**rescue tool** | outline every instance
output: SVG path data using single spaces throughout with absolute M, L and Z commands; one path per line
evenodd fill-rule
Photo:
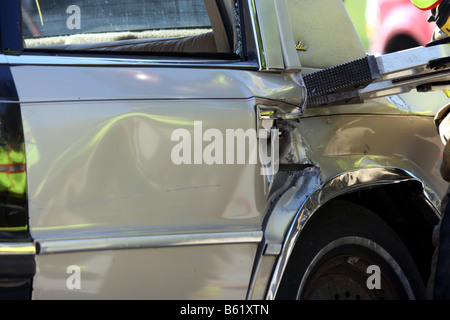
M 342 64 L 304 75 L 304 79 L 308 92 L 307 106 L 311 107 L 347 103 L 361 103 L 366 100 L 391 95 L 405 93 L 415 89 L 420 92 L 450 89 L 450 37 L 431 42 L 425 46 L 377 56 L 371 55 Z

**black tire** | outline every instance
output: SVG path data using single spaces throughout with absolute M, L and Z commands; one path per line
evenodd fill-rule
M 414 261 L 401 239 L 384 221 L 367 209 L 353 203 L 339 200 L 328 203 L 308 221 L 297 242 L 285 271 L 283 279 L 278 290 L 277 298 L 282 299 L 339 300 L 363 300 L 367 299 L 384 300 L 425 299 L 425 286 Z

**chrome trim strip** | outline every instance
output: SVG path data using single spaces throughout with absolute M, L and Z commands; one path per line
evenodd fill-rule
M 248 5 L 253 35 L 254 38 L 256 43 L 256 51 L 259 62 L 260 71 L 261 70 L 266 70 L 267 66 L 265 57 L 264 52 L 264 48 L 263 41 L 261 33 L 259 26 L 258 16 L 257 11 L 256 4 L 254 0 L 248 0 Z
M 211 233 L 189 234 L 165 235 L 135 236 L 124 236 L 101 238 L 70 239 L 37 241 L 38 254 L 48 254 L 87 251 L 114 250 L 127 249 L 155 248 L 189 246 L 212 245 L 234 244 L 245 243 L 258 243 L 262 241 L 263 235 L 263 231 L 250 231 L 246 232 L 229 232 Z
M 254 17 L 252 18 L 254 26 L 253 28 L 258 43 L 261 68 L 264 70 L 280 71 L 284 70 L 284 62 L 281 50 L 281 43 L 278 25 L 276 20 L 276 16 L 272 13 L 276 11 L 274 2 L 270 0 L 258 1 L 257 2 L 253 0 L 251 3 Z
M 426 199 L 435 199 L 427 202 L 437 215 L 439 211 L 436 206 L 439 204 L 439 197 L 417 177 L 406 170 L 398 168 L 367 168 L 365 169 L 345 172 L 333 178 L 326 182 L 309 197 L 305 203 L 299 210 L 292 222 L 286 235 L 280 255 L 273 271 L 271 280 L 269 281 L 266 299 L 271 300 L 275 299 L 277 291 L 293 249 L 303 228 L 311 216 L 326 202 L 338 196 L 348 193 L 356 191 L 362 188 L 379 186 L 408 181 L 415 181 L 422 184 L 424 188 L 423 193 Z
M 0 242 L 0 256 L 5 255 L 33 255 L 36 253 L 36 249 L 34 244 L 29 242 Z
M 24 54 L 19 56 L 5 56 L 8 63 L 13 66 L 26 65 L 50 65 L 73 66 L 109 66 L 113 65 L 122 66 L 128 66 L 151 67 L 157 66 L 172 67 L 192 67 L 215 68 L 244 68 L 259 69 L 258 63 L 250 61 L 228 60 L 197 59 L 191 58 L 180 59 L 180 58 L 173 59 L 161 58 L 163 59 L 142 58 L 138 58 L 88 57 L 52 56 Z

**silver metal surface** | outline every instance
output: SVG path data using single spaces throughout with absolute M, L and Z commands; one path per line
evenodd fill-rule
M 259 23 L 256 5 L 255 0 L 248 0 L 248 10 L 250 21 L 246 21 L 251 27 L 252 35 L 255 42 L 255 53 L 258 60 L 259 70 L 265 70 L 267 67 L 266 61 L 264 56 L 263 43 L 262 35 L 259 28 Z
M 273 0 L 265 0 L 255 1 L 253 0 L 251 6 L 256 12 L 258 25 L 256 31 L 257 31 L 256 36 L 260 45 L 260 58 L 262 62 L 261 65 L 263 70 L 277 70 L 279 71 L 284 70 L 284 63 L 280 43 L 280 35 L 275 13 L 275 6 Z
M 326 182 L 310 196 L 302 207 L 298 212 L 293 220 L 284 242 L 282 250 L 274 270 L 272 278 L 269 284 L 267 293 L 265 298 L 269 300 L 274 299 L 285 269 L 297 240 L 303 228 L 312 215 L 325 203 L 333 198 L 346 193 L 366 187 L 371 187 L 402 182 L 403 181 L 416 181 L 419 183 L 413 175 L 408 172 L 401 169 L 373 168 L 368 168 L 344 173 Z M 431 198 L 439 198 L 432 194 Z M 438 212 L 436 208 L 433 209 Z
M 253 35 L 256 45 L 252 54 L 254 61 L 220 60 L 197 58 L 158 58 L 45 56 L 25 53 L 20 56 L 0 56 L 0 63 L 10 63 L 19 96 L 25 132 L 31 234 L 38 246 L 34 294 L 36 298 L 67 297 L 108 297 L 125 293 L 136 297 L 166 298 L 274 298 L 295 244 L 308 219 L 327 201 L 346 193 L 369 187 L 412 181 L 423 184 L 429 207 L 439 207 L 436 166 L 429 158 L 439 152 L 433 139 L 432 116 L 435 110 L 428 102 L 422 106 L 426 113 L 407 103 L 398 108 L 395 101 L 370 101 L 366 104 L 335 106 L 331 109 L 304 110 L 306 91 L 303 80 L 296 71 L 299 66 L 292 56 L 291 37 L 285 34 L 287 26 L 278 20 L 286 16 L 284 5 L 270 0 L 248 0 L 250 21 L 246 21 L 247 32 Z M 297 172 L 268 193 L 258 167 L 252 164 L 216 167 L 205 163 L 181 167 L 170 161 L 175 141 L 170 138 L 176 130 L 195 134 L 194 122 L 201 121 L 205 130 L 272 128 L 276 120 L 288 138 L 281 160 L 283 164 L 298 166 Z M 399 92 L 392 77 L 418 74 L 428 60 L 450 54 L 447 47 L 425 50 L 429 57 L 397 63 L 399 55 L 380 57 L 380 68 L 386 77 L 363 90 L 362 94 Z M 68 291 L 65 285 L 69 264 L 83 267 L 83 292 Z M 8 243 L 0 246 L 0 254 L 19 253 L 36 254 L 33 243 L 12 245 Z M 311 41 L 309 51 L 300 53 L 311 55 L 315 61 L 336 53 L 324 45 L 320 59 Z M 302 28 L 321 45 L 326 44 L 330 34 Z M 274 118 L 263 110 L 281 112 L 281 117 Z M 292 1 L 291 5 L 301 11 L 300 1 Z M 417 154 L 417 150 L 432 151 L 427 155 Z M 354 52 L 343 46 L 341 52 Z
M 24 54 L 20 56 L 9 55 L 7 56 L 2 56 L 5 62 L 13 66 L 28 65 L 39 65 L 84 66 L 128 66 L 151 67 L 158 66 L 173 67 L 188 66 L 204 68 L 221 68 L 254 69 L 258 68 L 257 62 L 236 60 L 219 60 L 196 58 L 188 58 L 184 59 L 176 58 L 171 59 L 163 58 L 135 58 L 119 57 L 115 58 L 103 57 L 90 57 L 52 56 L 29 54 Z
M 429 47 L 419 47 L 401 51 L 378 56 L 376 58 L 378 66 L 381 76 L 380 81 L 417 74 L 426 69 L 429 62 L 435 60 L 436 60 L 450 56 L 450 44 L 442 44 Z
M 56 240 L 42 241 L 38 242 L 39 251 L 38 254 L 45 254 L 107 250 L 132 249 L 155 248 L 161 248 L 187 246 L 210 245 L 236 244 L 245 243 L 257 243 L 261 241 L 262 237 L 262 231 L 251 231 L 247 232 L 232 232 L 214 233 L 174 235 L 131 236 L 103 238 Z
M 301 64 L 297 53 L 293 45 L 295 42 L 293 35 L 289 14 L 287 6 L 286 1 L 274 1 L 276 15 L 278 22 L 279 31 L 281 46 L 283 54 L 284 68 L 286 72 L 297 72 L 301 71 Z
M 273 259 L 281 253 L 283 248 L 283 242 L 287 232 L 296 214 L 311 194 L 320 187 L 320 169 L 313 167 L 308 167 L 302 171 L 294 172 L 279 172 L 276 177 L 272 192 L 267 202 L 269 204 L 274 204 L 266 208 L 266 215 L 268 219 L 264 229 L 264 236 L 263 243 L 259 246 L 263 249 L 255 262 L 255 271 L 251 280 L 247 299 L 263 299 L 260 292 L 266 290 L 265 285 L 261 284 L 261 278 L 268 276 L 263 273 L 268 265 L 274 264 Z

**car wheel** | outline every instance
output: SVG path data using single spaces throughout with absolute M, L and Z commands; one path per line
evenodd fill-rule
M 382 219 L 363 207 L 346 201 L 332 201 L 312 217 L 303 230 L 291 256 L 291 260 L 285 271 L 285 277 L 280 285 L 278 298 L 291 298 L 317 300 L 357 300 L 373 299 L 378 300 L 421 299 L 425 298 L 425 291 L 424 284 L 415 263 L 401 239 Z

